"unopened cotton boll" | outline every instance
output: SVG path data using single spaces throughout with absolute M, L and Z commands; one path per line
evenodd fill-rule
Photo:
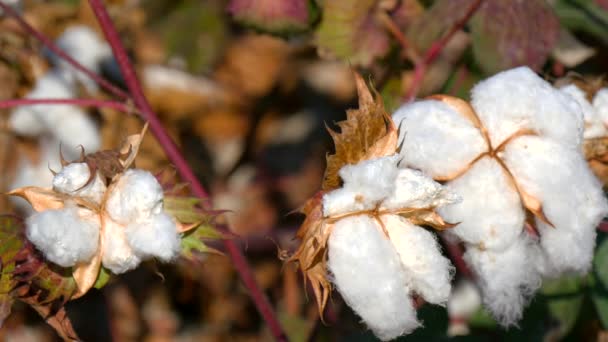
M 127 224 L 137 221 L 143 220 L 154 214 L 159 214 L 162 210 L 163 192 L 162 188 L 155 177 L 150 173 L 146 171 L 138 169 L 129 169 L 119 178 L 108 197 L 106 205 L 106 210 L 113 219 L 120 223 Z
M 390 241 L 398 252 L 402 264 L 406 271 L 411 289 L 422 296 L 427 302 L 435 304 L 444 304 L 448 299 L 451 289 L 451 281 L 454 269 L 449 260 L 443 256 L 434 235 L 423 228 L 414 225 L 398 215 L 385 215 L 381 218 L 390 237 Z
M 173 260 L 179 253 L 181 240 L 177 230 L 176 225 L 172 217 L 163 212 L 152 216 L 142 222 L 134 223 L 127 226 L 125 233 L 129 244 L 137 255 L 143 259 L 151 257 L 156 257 L 163 261 L 167 262 Z
M 125 232 L 125 227 L 109 219 L 106 219 L 104 227 L 104 238 L 102 264 L 106 268 L 115 274 L 121 274 L 136 268 L 140 264 L 141 260 L 128 243 Z
M 98 204 L 100 204 L 106 190 L 106 186 L 98 173 L 88 185 L 87 183 L 90 178 L 90 169 L 86 163 L 71 163 L 62 168 L 62 170 L 53 177 L 53 190 L 66 194 L 75 195 L 88 199 Z
M 541 235 L 540 245 L 558 271 L 586 272 L 590 268 L 595 242 L 595 229 L 604 216 L 608 213 L 608 204 L 602 190 L 602 186 L 589 169 L 580 149 L 567 147 L 553 141 L 534 136 L 525 136 L 517 139 L 510 144 L 505 151 L 505 161 L 521 186 L 542 202 L 544 214 L 553 225 L 549 226 L 537 219 L 536 223 Z
M 328 241 L 328 267 L 333 277 L 333 281 L 346 302 L 365 322 L 370 329 L 382 340 L 389 340 L 412 331 L 420 325 L 416 317 L 416 312 L 408 292 L 407 284 L 408 280 L 397 252 L 391 243 L 380 230 L 376 221 L 366 215 L 359 215 L 342 219 L 336 222 Z
M 48 210 L 37 213 L 29 217 L 26 221 L 26 236 L 43 254 L 48 260 L 62 267 L 70 267 L 80 262 L 86 262 L 93 256 L 97 249 L 99 238 L 100 223 L 92 217 L 84 217 L 76 207 L 68 207 L 60 210 Z
M 504 326 L 515 325 L 522 315 L 523 309 L 533 294 L 541 286 L 541 278 L 533 259 L 534 255 L 532 246 L 533 242 L 525 234 L 521 234 L 511 246 L 504 250 L 499 252 L 488 250 L 482 250 L 470 245 L 463 257 L 475 272 L 483 294 L 483 302 L 495 318 Z
M 608 88 L 603 88 L 596 92 L 592 101 L 592 105 L 605 125 L 608 125 Z
M 488 157 L 484 157 L 474 164 L 469 171 L 460 177 L 446 184 L 451 191 L 458 194 L 463 198 L 462 202 L 445 206 L 437 209 L 439 213 L 447 222 L 460 222 L 457 226 L 451 229 L 451 232 L 467 243 L 479 246 L 486 249 L 501 250 L 509 247 L 520 234 L 523 228 L 525 217 L 519 195 L 504 171 L 497 161 Z
M 442 177 L 449 176 L 463 169 L 480 154 L 488 149 L 480 132 L 469 120 L 446 104 L 435 100 L 426 100 L 404 105 L 393 114 L 393 121 L 400 127 L 399 140 L 402 147 L 400 152 L 402 159 L 400 166 L 405 167 L 410 167 L 421 170 L 433 177 Z
M 488 132 L 493 146 L 498 146 L 514 133 L 523 129 L 531 129 L 546 137 L 574 146 L 578 146 L 582 143 L 583 119 L 580 107 L 572 97 L 557 90 L 527 67 L 518 67 L 497 74 L 477 84 L 471 91 L 471 103 Z
M 583 113 L 584 123 L 584 138 L 586 139 L 604 136 L 607 132 L 601 118 L 589 101 L 588 101 L 584 92 L 574 84 L 570 84 L 559 89 L 561 91 L 571 96 L 579 105 Z
M 382 207 L 387 209 L 408 208 L 432 208 L 454 203 L 461 201 L 460 196 L 433 180 L 419 171 L 410 169 L 400 169 L 396 178 L 393 193 L 382 202 Z

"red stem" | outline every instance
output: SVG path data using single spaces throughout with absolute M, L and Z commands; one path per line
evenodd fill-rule
M 132 96 L 136 107 L 140 109 L 143 118 L 149 122 L 150 131 L 155 135 L 165 152 L 180 174 L 182 178 L 190 183 L 194 194 L 199 197 L 204 198 L 208 197 L 206 192 L 157 117 L 144 95 L 132 65 L 121 42 L 117 32 L 101 0 L 88 0 L 119 64 L 123 77 Z M 235 267 L 249 291 L 252 298 L 258 310 L 268 325 L 272 333 L 277 341 L 286 341 L 287 338 L 268 300 L 259 287 L 249 266 L 243 254 L 234 241 L 227 239 L 224 243 L 228 252 L 231 256 Z
M 19 24 L 22 28 L 37 39 L 51 51 L 66 61 L 79 71 L 85 74 L 92 79 L 107 91 L 122 100 L 126 100 L 129 99 L 129 94 L 114 85 L 109 81 L 85 67 L 57 46 L 52 40 L 45 36 L 25 21 L 24 18 L 11 7 L 0 0 L 0 8 L 6 13 L 13 17 Z
M 416 64 L 413 79 L 410 88 L 406 91 L 405 100 L 409 102 L 413 100 L 417 95 L 423 82 L 424 77 L 428 68 L 438 57 L 443 49 L 455 34 L 464 27 L 464 26 L 480 7 L 484 0 L 475 0 L 468 9 L 464 16 L 454 24 L 448 33 L 431 45 L 420 62 Z
M 13 99 L 0 101 L 0 109 L 10 108 L 19 106 L 42 105 L 40 104 L 55 105 L 74 105 L 86 107 L 107 108 L 111 108 L 121 112 L 130 113 L 134 112 L 136 110 L 121 102 L 91 99 L 26 99 Z

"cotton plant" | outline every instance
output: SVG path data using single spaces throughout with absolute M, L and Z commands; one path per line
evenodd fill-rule
M 25 220 L 25 236 L 42 254 L 48 262 L 71 270 L 78 289 L 70 298 L 78 298 L 88 291 L 104 273 L 121 274 L 137 267 L 143 260 L 156 259 L 165 262 L 173 262 L 183 251 L 182 241 L 184 232 L 190 234 L 200 223 L 187 218 L 197 217 L 188 204 L 192 200 L 180 201 L 173 200 L 167 208 L 163 188 L 155 176 L 146 170 L 131 168 L 145 129 L 142 133 L 129 136 L 119 149 L 87 154 L 83 151 L 80 160 L 68 162 L 62 158 L 62 169 L 53 173 L 52 188 L 45 188 L 29 186 L 13 190 L 8 194 L 21 197 L 28 201 L 35 212 Z M 189 246 L 198 246 L 191 238 Z
M 600 184 L 587 165 L 582 150 L 585 123 L 582 108 L 574 97 L 566 91 L 557 90 L 525 66 L 503 72 L 479 83 L 472 90 L 470 103 L 448 96 L 436 96 L 402 106 L 393 115 L 393 119 L 401 128 L 399 137 L 401 166 L 416 169 L 443 183 L 447 189 L 462 196 L 462 202 L 438 208 L 438 212 L 446 221 L 459 223 L 448 232 L 460 239 L 466 247 L 464 259 L 475 274 L 482 293 L 483 303 L 503 326 L 515 325 L 521 317 L 524 306 L 539 287 L 543 277 L 557 277 L 565 273 L 584 273 L 589 270 L 593 254 L 597 225 L 608 212 L 608 205 Z
M 328 158 L 328 164 L 322 191 L 308 201 L 303 210 L 307 217 L 297 234 L 301 241 L 300 247 L 289 260 L 298 262 L 301 270 L 312 284 L 321 314 L 327 302 L 331 288 L 335 286 L 349 306 L 357 313 L 376 336 L 383 340 L 389 340 L 411 332 L 420 326 L 413 300 L 416 295 L 431 304 L 445 305 L 451 290 L 453 268 L 449 260 L 443 256 L 434 234 L 420 226 L 425 225 L 442 230 L 452 226 L 441 218 L 434 209 L 460 201 L 459 196 L 417 170 L 399 167 L 398 136 L 397 129 L 377 99 L 373 99 L 363 80 L 358 75 L 356 79 L 359 96 L 359 110 L 348 111 L 348 119 L 340 123 L 341 133 L 331 131 L 337 152 Z

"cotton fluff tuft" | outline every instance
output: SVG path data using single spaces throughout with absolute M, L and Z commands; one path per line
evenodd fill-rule
M 343 187 L 330 192 L 323 197 L 324 216 L 328 216 L 342 214 L 351 211 L 374 209 L 384 199 L 388 197 L 393 193 L 395 185 L 395 180 L 399 171 L 397 167 L 398 155 L 392 156 L 384 157 L 367 160 L 358 163 L 354 165 L 346 165 L 340 169 L 339 174 L 343 181 Z
M 595 94 L 592 103 L 593 106 L 605 125 L 608 125 L 608 88 L 602 88 Z
M 383 215 L 382 220 L 393 245 L 398 252 L 402 264 L 410 281 L 411 289 L 422 296 L 426 301 L 435 304 L 444 304 L 448 299 L 451 289 L 451 281 L 454 269 L 449 260 L 442 255 L 434 235 L 426 230 L 412 224 L 402 217 L 395 215 Z
M 26 221 L 26 236 L 43 254 L 48 260 L 63 267 L 70 267 L 80 262 L 86 262 L 93 256 L 97 249 L 100 227 L 99 222 L 91 218 L 81 217 L 76 207 L 69 207 L 59 210 L 47 210 L 30 216 Z
M 426 100 L 404 105 L 393 114 L 393 119 L 400 128 L 399 135 L 399 140 L 402 145 L 401 152 L 402 160 L 400 166 L 419 169 L 433 177 L 442 177 L 451 175 L 463 169 L 477 156 L 488 149 L 479 130 L 473 126 L 471 122 L 462 115 L 444 103 L 436 100 Z
M 179 253 L 181 240 L 176 228 L 176 224 L 170 216 L 163 212 L 152 216 L 142 222 L 133 223 L 127 226 L 125 232 L 128 243 L 139 257 L 143 259 L 151 257 L 156 257 L 163 261 L 167 262 L 173 260 Z
M 54 190 L 65 194 L 76 195 L 90 200 L 98 204 L 100 204 L 106 190 L 106 187 L 98 173 L 91 182 L 87 186 L 90 176 L 90 171 L 88 165 L 85 163 L 72 163 L 67 165 L 58 173 L 54 177 L 52 182 Z
M 359 215 L 342 219 L 336 222 L 328 241 L 329 248 L 328 255 L 328 267 L 333 277 L 333 281 L 342 295 L 347 304 L 361 317 L 372 331 L 382 340 L 389 340 L 412 331 L 420 325 L 406 286 L 408 280 L 400 260 L 399 256 L 389 240 L 385 237 L 374 220 L 366 215 Z
M 449 204 L 460 202 L 462 198 L 447 188 L 436 182 L 419 171 L 410 169 L 399 169 L 395 182 L 392 195 L 382 201 L 382 207 L 387 209 L 408 208 L 431 208 L 443 206 Z
M 583 119 L 580 107 L 573 98 L 554 88 L 527 67 L 519 67 L 499 73 L 479 83 L 471 91 L 471 103 L 489 133 L 492 145 L 497 146 L 514 133 L 522 129 L 531 129 L 546 137 L 572 145 L 580 145 L 582 141 Z M 450 144 L 458 144 L 454 140 Z
M 588 101 L 584 92 L 574 84 L 570 84 L 559 89 L 561 91 L 571 96 L 579 105 L 583 113 L 584 123 L 585 126 L 584 131 L 584 138 L 586 139 L 604 136 L 607 132 L 601 118 L 589 101 Z
M 106 204 L 106 209 L 110 216 L 119 223 L 126 224 L 143 220 L 154 214 L 158 214 L 162 211 L 163 191 L 160 185 L 154 176 L 150 173 L 146 171 L 137 169 L 129 169 L 118 180 L 114 188 L 111 189 Z
M 532 241 L 523 233 L 516 241 L 504 251 L 496 252 L 489 250 L 482 250 L 470 245 L 464 255 L 464 258 L 476 274 L 482 291 L 484 304 L 498 321 L 504 326 L 516 325 L 522 315 L 524 306 L 541 284 L 541 277 L 535 266 Z

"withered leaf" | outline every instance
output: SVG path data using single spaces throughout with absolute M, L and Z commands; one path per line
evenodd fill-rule
M 327 166 L 322 186 L 324 192 L 338 188 L 341 184 L 338 172 L 344 165 L 354 164 L 367 159 L 389 155 L 395 153 L 397 149 L 398 132 L 392 120 L 385 110 L 382 102 L 378 94 L 374 97 L 360 75 L 355 74 L 355 79 L 359 100 L 359 109 L 347 111 L 347 119 L 338 123 L 340 133 L 330 129 L 328 130 L 333 139 L 335 146 L 335 154 L 327 156 Z
M 30 186 L 16 189 L 8 193 L 8 195 L 18 196 L 23 198 L 31 204 L 34 210 L 38 212 L 51 209 L 62 209 L 64 206 L 64 202 L 67 198 L 67 195 L 57 193 L 50 189 L 35 187 Z

